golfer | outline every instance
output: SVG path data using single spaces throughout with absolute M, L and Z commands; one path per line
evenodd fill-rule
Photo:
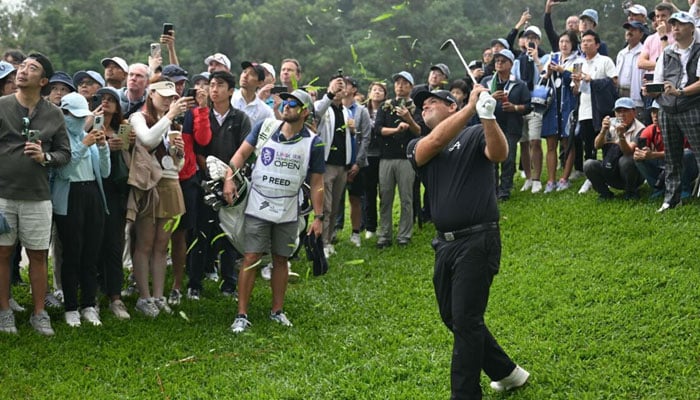
M 499 271 L 501 248 L 499 218 L 495 189 L 494 164 L 506 159 L 508 152 L 506 139 L 493 114 L 496 102 L 484 88 L 477 86 L 470 94 L 468 103 L 463 109 L 458 109 L 457 100 L 446 90 L 418 93 L 415 101 L 427 126 L 432 130 L 427 136 L 411 141 L 407 149 L 407 155 L 426 188 L 437 236 L 432 243 L 436 255 L 433 281 L 441 317 L 454 336 L 451 370 L 451 393 L 453 399 L 481 399 L 480 374 L 482 368 L 492 381 L 490 386 L 498 392 L 524 386 L 530 374 L 514 363 L 498 344 L 485 325 L 484 317 L 493 276 Z M 477 112 L 483 124 L 466 127 L 467 123 Z

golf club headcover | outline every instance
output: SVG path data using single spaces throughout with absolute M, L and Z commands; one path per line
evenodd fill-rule
M 307 256 L 311 255 L 311 259 L 313 262 L 313 275 L 317 276 L 325 274 L 328 270 L 328 264 L 323 249 L 324 247 L 322 237 L 313 235 L 307 235 L 304 242 L 307 252 Z
M 479 98 L 476 105 L 476 109 L 480 119 L 495 119 L 494 113 L 496 106 L 496 101 L 489 93 L 484 91 L 479 94 Z

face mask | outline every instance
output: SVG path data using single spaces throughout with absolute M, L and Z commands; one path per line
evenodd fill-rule
M 78 118 L 69 114 L 64 116 L 67 130 L 69 135 L 78 137 L 81 136 L 84 130 L 85 118 Z

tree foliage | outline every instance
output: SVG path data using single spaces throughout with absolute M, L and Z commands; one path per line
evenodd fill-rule
M 422 0 L 359 1 L 355 0 L 123 0 L 117 2 L 96 2 L 89 0 L 29 0 L 13 8 L 6 5 L 0 16 L 0 47 L 42 51 L 52 59 L 56 68 L 72 73 L 80 69 L 95 69 L 101 72 L 100 59 L 109 56 L 121 56 L 129 62 L 146 62 L 150 43 L 158 39 L 164 21 L 175 24 L 177 52 L 181 63 L 192 75 L 206 69 L 202 59 L 216 51 L 229 55 L 236 73 L 241 60 L 267 61 L 278 67 L 283 58 L 292 57 L 300 60 L 304 69 L 303 84 L 317 77 L 321 86 L 340 68 L 364 82 L 386 79 L 402 69 L 413 73 L 417 81 L 425 81 L 430 65 L 444 61 L 453 71 L 452 78 L 463 76 L 464 69 L 456 54 L 450 49 L 440 52 L 440 45 L 448 38 L 455 39 L 466 60 L 477 59 L 493 37 L 505 37 L 527 6 L 533 15 L 532 24 L 542 27 L 543 2 L 507 0 L 492 2 L 481 0 L 444 0 L 437 2 Z M 625 18 L 617 2 L 609 0 L 592 0 L 585 3 L 569 2 L 558 5 L 553 13 L 556 29 L 562 30 L 567 15 L 580 13 L 584 7 L 597 9 L 600 16 L 599 31 L 608 44 L 613 56 L 624 43 L 622 24 Z

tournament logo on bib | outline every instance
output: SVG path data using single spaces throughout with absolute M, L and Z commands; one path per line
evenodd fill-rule
M 271 164 L 274 159 L 275 154 L 275 150 L 271 148 L 266 147 L 262 149 L 261 156 L 262 161 L 263 165 L 267 166 Z

